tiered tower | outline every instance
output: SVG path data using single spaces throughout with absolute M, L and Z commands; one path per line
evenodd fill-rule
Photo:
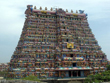
M 80 77 L 80 78 L 85 77 L 90 74 L 94 74 L 105 70 L 105 67 L 107 63 L 106 55 L 101 51 L 101 47 L 99 46 L 97 41 L 94 37 L 87 21 L 87 14 L 84 14 L 84 11 L 80 10 L 75 13 L 71 10 L 71 13 L 68 12 L 68 10 L 65 11 L 61 8 L 53 10 L 52 7 L 50 11 L 46 8 L 43 11 L 41 6 L 40 9 L 35 8 L 37 7 L 32 8 L 32 5 L 28 5 L 26 11 L 25 10 L 26 18 L 22 32 L 20 39 L 12 57 L 10 61 L 10 67 L 9 69 L 10 73 L 10 77 L 19 78 L 21 78 L 32 74 L 33 75 L 37 76 L 38 78 L 42 78 L 46 77 L 48 79 L 52 78 L 56 79 Z

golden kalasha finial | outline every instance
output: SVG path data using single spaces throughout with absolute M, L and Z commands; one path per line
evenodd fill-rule
M 73 13 L 73 10 L 71 10 L 71 13 Z
M 52 6 L 50 10 L 52 11 L 52 9 L 53 11 Z
M 77 9 L 76 12 L 77 13 L 78 13 Z
M 42 7 L 40 7 L 40 10 L 42 10 Z
M 66 11 L 67 12 L 68 12 L 67 8 Z
M 36 6 L 34 6 L 34 9 L 36 9 Z
M 47 10 L 47 7 L 45 7 L 45 10 Z

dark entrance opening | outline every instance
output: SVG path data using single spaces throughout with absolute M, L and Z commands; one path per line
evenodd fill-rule
M 80 71 L 78 71 L 78 76 L 81 76 Z
M 76 77 L 77 75 L 77 71 L 73 71 L 73 77 Z
M 69 71 L 69 77 L 71 77 L 71 71 Z
M 73 54 L 70 54 L 70 57 L 73 57 Z
M 68 39 L 65 40 L 68 42 Z
M 76 63 L 71 64 L 74 66 L 72 67 L 76 67 Z

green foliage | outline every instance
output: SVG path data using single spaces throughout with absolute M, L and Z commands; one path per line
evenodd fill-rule
M 0 76 L 3 77 L 7 77 L 8 74 L 10 74 L 6 71 L 0 71 Z
M 94 79 L 101 80 L 102 79 L 102 75 L 100 74 L 96 74 L 95 76 L 94 74 Z
M 10 78 L 6 78 L 6 80 L 14 80 L 16 79 Z
M 105 66 L 107 67 L 107 70 L 110 70 L 110 65 Z
M 95 79 L 94 81 L 95 83 L 99 83 L 99 80 Z
M 29 75 L 31 76 L 28 76 L 21 79 L 25 80 L 36 81 L 40 82 L 40 80 L 35 76 Z
M 96 82 L 94 83 L 106 82 L 110 81 L 110 70 L 103 72 L 100 74 L 90 75 L 85 79 L 85 83 L 91 83 Z

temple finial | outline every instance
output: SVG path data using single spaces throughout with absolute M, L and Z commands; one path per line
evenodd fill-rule
M 68 12 L 67 8 L 66 11 L 67 12 Z
M 42 10 L 42 7 L 40 7 L 40 10 Z
M 71 13 L 73 13 L 73 10 L 71 10 Z
M 47 10 L 47 7 L 45 7 L 45 10 Z
M 36 6 L 34 6 L 34 9 L 36 9 Z
M 78 13 L 77 9 L 76 12 L 77 13 Z
M 53 11 L 52 6 L 50 10 L 52 11 L 52 9 Z

